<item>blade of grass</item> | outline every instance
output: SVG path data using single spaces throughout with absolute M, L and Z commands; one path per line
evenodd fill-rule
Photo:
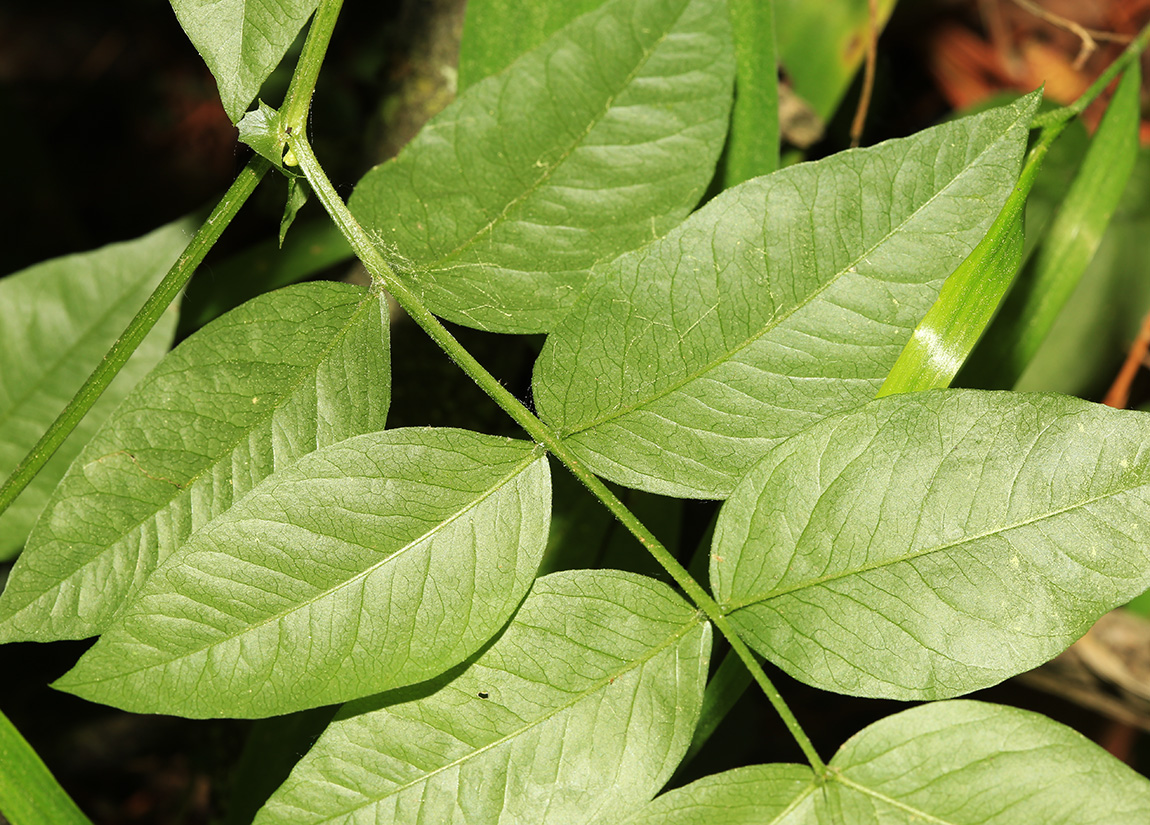
M 1039 349 L 1094 256 L 1133 171 L 1138 151 L 1140 71 L 1136 61 L 1126 72 L 1089 147 L 1080 168 L 1030 266 L 1026 268 L 1003 305 L 1002 311 L 971 359 L 969 372 L 963 376 L 964 382 L 992 389 L 1012 387 Z
M 93 825 L 58 783 L 36 752 L 4 714 L 0 711 L 0 813 L 13 825 Z

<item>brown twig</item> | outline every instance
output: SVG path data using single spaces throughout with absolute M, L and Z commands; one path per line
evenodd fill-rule
M 1012 0 L 1015 4 L 1032 14 L 1049 23 L 1072 33 L 1079 38 L 1082 44 L 1073 66 L 1074 70 L 1079 70 L 1098 47 L 1097 41 L 1105 41 L 1123 43 L 1131 42 L 1132 37 L 1115 33 L 1087 28 L 1074 21 L 1056 14 L 1045 9 L 1030 0 Z
M 868 0 L 868 9 L 869 15 L 868 28 L 869 32 L 862 90 L 850 131 L 852 148 L 859 147 L 861 140 L 862 134 L 873 91 L 877 58 L 878 20 L 878 13 L 877 0 Z
M 1126 359 L 1112 385 L 1104 398 L 1102 403 L 1108 406 L 1123 409 L 1127 407 L 1133 381 L 1146 359 L 1150 346 L 1150 312 L 1143 319 L 1140 330 L 1127 355 Z

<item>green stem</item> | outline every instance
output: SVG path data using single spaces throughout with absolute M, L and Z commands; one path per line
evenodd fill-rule
M 256 157 L 244 168 L 164 278 L 74 397 L 0 488 L 0 514 L 8 508 L 66 439 L 98 399 L 171 303 L 185 286 L 198 265 L 251 194 L 270 165 L 264 159 Z
M 51 773 L 36 752 L 4 714 L 0 711 L 0 814 L 13 825 L 91 825 L 91 821 L 85 816 Z
M 825 765 L 781 696 L 713 598 L 695 581 L 675 558 L 598 477 L 594 475 L 548 426 L 533 414 L 468 352 L 424 305 L 419 297 L 399 278 L 331 185 L 304 135 L 293 133 L 289 138 L 289 145 L 311 187 L 375 281 L 388 289 L 397 302 L 449 357 L 497 403 L 532 439 L 541 444 L 568 468 L 640 542 L 695 604 L 727 639 L 781 717 L 815 771 L 820 775 L 825 772 Z
M 288 133 L 305 134 L 311 101 L 319 74 L 342 4 L 342 0 L 322 0 L 311 23 L 302 51 L 294 72 L 281 110 L 279 123 L 285 131 L 279 136 L 284 143 Z M 287 165 L 294 166 L 294 158 L 285 155 L 284 161 Z
M 1071 104 L 1033 119 L 1032 128 L 1044 128 L 1066 122 L 1079 115 L 1093 102 L 1130 62 L 1137 59 L 1150 43 L 1150 23 L 1148 23 L 1128 45 L 1119 57 L 1115 59 L 1087 90 Z

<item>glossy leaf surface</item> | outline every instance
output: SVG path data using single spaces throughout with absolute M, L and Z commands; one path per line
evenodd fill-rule
M 357 186 L 349 205 L 365 227 L 376 233 L 396 268 L 436 314 L 465 325 L 501 332 L 532 332 L 550 329 L 574 302 L 592 266 L 661 235 L 685 217 L 708 184 L 727 129 L 733 69 L 731 34 L 724 0 L 615 0 L 565 27 L 500 73 L 472 86 L 422 130 L 397 158 L 370 171 Z
M 190 237 L 188 224 L 176 223 L 135 240 L 86 253 L 52 259 L 0 280 L 0 376 L 0 479 L 9 475 L 83 384 L 177 258 Z M 83 421 L 11 507 L 0 516 L 0 560 L 15 556 L 67 467 L 118 402 L 161 359 L 171 343 L 176 317 L 175 310 L 166 313 Z
M 713 775 L 658 797 L 639 814 L 625 820 L 626 825 L 919 825 L 1016 825 L 1021 822 L 1048 825 L 1136 825 L 1150 816 L 1150 786 L 1146 779 L 1073 730 L 1033 712 L 973 701 L 948 701 L 916 707 L 877 722 L 847 741 L 830 762 L 827 782 L 818 784 L 810 768 L 796 765 L 760 765 Z
M 669 495 L 722 498 L 768 448 L 826 415 L 864 403 L 873 396 L 945 279 L 978 243 L 1004 203 L 1016 178 L 1036 96 L 1015 104 L 928 130 L 912 137 L 791 167 L 724 192 L 662 239 L 603 266 L 574 309 L 548 339 L 535 370 L 534 395 L 540 413 L 593 470 L 619 483 Z
M 180 24 L 213 74 L 226 112 L 233 122 L 238 122 L 266 79 L 279 63 L 307 20 L 318 5 L 317 0 L 186 0 L 170 0 Z
M 1084 633 L 1098 616 L 1150 587 L 1150 553 L 1146 540 L 1150 509 L 1150 415 L 1115 410 L 1062 396 L 956 391 L 932 391 L 884 398 L 819 424 L 780 445 L 750 472 L 722 508 L 713 548 L 710 576 L 717 598 L 746 642 L 800 680 L 840 693 L 906 699 L 950 697 L 988 686 L 1047 661 Z
M 508 629 L 474 663 L 453 677 L 347 705 L 255 821 L 260 825 L 335 822 L 560 824 L 610 822 L 647 801 L 668 778 L 688 745 L 703 691 L 710 646 L 710 629 L 692 608 L 663 584 L 633 574 L 605 570 L 560 572 L 538 580 Z
M 377 294 L 344 285 L 313 282 L 259 297 L 215 321 L 174 349 L 136 389 L 88 443 L 51 498 L 0 598 L 0 641 L 81 638 L 101 633 L 121 604 L 191 532 L 225 511 L 264 477 L 318 447 L 384 427 L 390 394 L 386 306 Z
M 532 584 L 545 545 L 551 504 L 547 461 L 532 444 L 459 430 L 420 428 L 369 433 L 318 450 L 264 480 L 236 505 L 193 535 L 154 575 L 108 631 L 55 686 L 93 700 L 135 711 L 192 716 L 262 717 L 344 701 L 434 677 L 476 652 L 507 620 Z

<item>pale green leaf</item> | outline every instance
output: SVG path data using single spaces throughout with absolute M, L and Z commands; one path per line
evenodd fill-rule
M 1150 415 L 1113 409 L 1062 396 L 964 391 L 934 391 L 887 397 L 818 424 L 772 450 L 737 487 L 720 514 L 711 560 L 711 585 L 738 632 L 759 652 L 802 681 L 836 692 L 903 699 L 946 698 L 985 687 L 1045 662 L 1087 631 L 1098 616 L 1150 587 Z
M 1054 825 L 1142 825 L 1150 820 L 1150 783 L 1082 735 L 1039 714 L 1019 709 L 970 701 L 950 701 L 916 707 L 877 722 L 849 739 L 830 762 L 833 780 L 826 784 L 828 820 L 836 825 Z
M 459 55 L 458 88 L 462 91 L 477 82 L 504 69 L 518 57 L 540 45 L 551 35 L 580 15 L 602 6 L 605 0 L 535 0 L 527 4 L 521 0 L 468 0 Z
M 815 825 L 823 791 L 810 768 L 798 765 L 774 764 L 744 767 L 709 776 L 660 796 L 635 815 L 625 820 L 623 825 L 808 825 Z
M 386 306 L 379 294 L 344 285 L 313 282 L 259 297 L 215 321 L 174 349 L 134 391 L 87 444 L 53 494 L 0 598 L 0 641 L 82 638 L 102 632 L 119 606 L 190 533 L 224 511 L 268 474 L 318 447 L 384 427 L 390 393 Z
M 982 238 L 1015 184 L 1036 95 L 1012 104 L 881 145 L 791 167 L 724 192 L 660 240 L 600 268 L 580 300 L 547 341 L 536 368 L 533 393 L 540 413 L 593 470 L 619 483 L 669 495 L 721 498 L 772 445 L 831 413 L 862 404 L 875 394 L 918 322 L 937 297 L 941 284 Z
M 1150 782 L 1071 729 L 1033 712 L 971 701 L 947 701 L 913 708 L 879 721 L 848 740 L 830 762 L 826 782 L 818 783 L 809 767 L 794 765 L 753 766 L 713 775 L 659 797 L 624 823 L 628 825 L 1023 825 L 1138 825 L 1150 820 Z
M 216 79 L 221 100 L 232 122 L 238 122 L 266 79 L 279 63 L 307 20 L 318 5 L 318 0 L 170 0 L 180 24 Z
M 194 717 L 263 717 L 352 699 L 434 677 L 472 655 L 500 629 L 524 597 L 535 576 L 546 541 L 551 506 L 547 459 L 533 444 L 460 430 L 421 428 L 368 433 L 315 451 L 267 478 L 225 513 L 194 534 L 153 576 L 102 637 L 55 686 L 86 698 L 137 712 L 159 712 Z
M 461 324 L 501 332 L 530 332 L 550 329 L 576 300 L 591 267 L 667 232 L 694 207 L 712 175 L 727 127 L 733 71 L 733 49 L 724 0 L 615 0 L 579 18 L 499 74 L 474 85 L 435 119 L 394 159 L 369 172 L 358 185 L 349 205 L 363 224 L 376 235 L 398 271 L 434 312 Z
M 346 706 L 257 818 L 258 825 L 341 822 L 545 824 L 611 823 L 649 800 L 670 775 L 687 746 L 698 713 L 710 650 L 710 628 L 689 605 L 664 585 L 633 574 L 604 570 L 561 572 L 539 579 L 508 629 L 474 663 L 453 677 Z
M 140 308 L 190 239 L 188 223 L 178 222 L 133 241 L 111 245 L 95 251 L 46 261 L 0 280 L 0 376 L 0 479 L 8 476 L 75 394 Z M 114 407 L 169 349 L 175 325 L 175 310 L 165 313 L 114 381 L 49 462 L 8 510 L 0 516 L 0 560 L 16 556 L 51 492 L 77 454 Z

